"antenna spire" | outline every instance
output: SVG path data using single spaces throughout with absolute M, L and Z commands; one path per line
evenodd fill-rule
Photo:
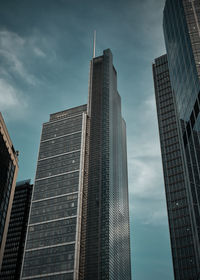
M 94 32 L 93 45 L 93 58 L 95 58 L 95 54 L 96 44 L 96 29 Z

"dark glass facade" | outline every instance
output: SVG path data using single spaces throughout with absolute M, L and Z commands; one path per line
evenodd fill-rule
M 14 149 L 1 113 L 0 114 L 0 269 L 1 269 L 6 239 L 8 227 L 12 205 L 15 187 L 17 174 L 18 170 L 18 163 L 17 154 Z
M 188 171 L 181 139 L 179 136 L 179 121 L 177 117 L 177 109 L 174 95 L 172 89 L 170 79 L 167 58 L 166 54 L 156 59 L 153 67 L 155 90 L 159 129 L 163 167 L 168 214 L 170 233 L 175 279 L 197 279 L 197 262 L 195 254 L 196 246 L 195 237 L 193 233 L 193 222 L 191 216 L 191 204 L 190 197 L 188 194 Z
M 199 79 L 200 75 L 200 2 L 196 0 L 166 0 L 163 23 L 165 41 L 166 45 L 167 55 L 159 58 L 155 60 L 154 69 L 154 76 L 158 115 L 162 155 L 168 210 L 175 280 L 200 279 L 200 140 L 199 136 L 200 128 L 199 118 L 200 102 L 200 83 Z M 169 159 L 166 155 L 169 149 L 169 144 L 172 150 L 172 155 L 177 148 L 180 154 L 178 160 L 173 156 L 170 163 Z M 167 84 L 170 88 L 172 99 L 162 101 L 165 96 Z M 167 117 L 171 121 L 175 120 L 174 124 L 169 124 L 174 131 L 164 131 L 169 128 L 165 126 L 168 121 Z M 177 171 L 179 173 L 180 185 L 177 190 Z M 175 186 L 170 184 L 174 175 Z M 166 113 L 166 120 L 162 118 Z
M 91 61 L 90 93 L 89 96 L 89 108 L 88 113 L 91 120 L 90 125 L 90 140 L 89 144 L 90 148 L 88 186 L 87 225 L 86 236 L 86 248 L 85 275 L 84 279 L 131 279 L 130 262 L 129 228 L 127 171 L 125 122 L 122 120 L 121 111 L 121 99 L 117 90 L 117 74 L 113 64 L 112 52 L 109 49 L 104 51 L 103 56 L 95 58 Z
M 51 115 L 49 122 L 43 125 L 34 190 L 22 274 L 22 279 L 38 279 L 101 280 L 105 279 L 116 280 L 131 280 L 130 255 L 128 191 L 127 166 L 126 135 L 126 126 L 121 114 L 121 100 L 117 90 L 117 74 L 112 61 L 112 54 L 110 50 L 105 50 L 102 56 L 93 58 L 90 65 L 90 81 L 88 105 L 84 105 Z
M 2 266 L 0 274 L 0 279 L 5 280 L 20 280 L 20 275 L 23 256 L 24 247 L 27 228 L 29 212 L 31 200 L 32 190 L 32 185 L 30 185 L 30 180 L 26 180 L 17 183 L 16 185 L 12 208 L 9 225 L 5 248 L 4 253 Z
M 94 58 L 91 62 L 88 113 L 90 122 L 89 139 L 89 154 L 88 177 L 87 218 L 86 227 L 84 230 L 86 238 L 85 241 L 85 246 L 82 250 L 80 271 L 84 271 L 81 275 L 80 279 L 90 280 L 95 279 L 111 279 L 115 280 L 120 279 L 131 279 L 130 255 L 129 232 L 128 192 L 127 171 L 126 130 L 126 126 L 121 114 L 121 99 L 117 89 L 117 74 L 113 64 L 112 52 L 109 49 L 104 51 L 102 56 Z
M 170 76 L 173 89 L 175 93 L 176 97 L 177 106 L 180 118 L 186 121 L 188 121 L 200 89 L 199 79 L 200 69 L 200 31 L 199 27 L 200 21 L 200 3 L 196 0 L 188 1 L 190 0 L 167 0 L 165 6 L 163 24 L 166 48 L 169 65 Z

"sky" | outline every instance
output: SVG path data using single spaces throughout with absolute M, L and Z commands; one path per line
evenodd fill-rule
M 164 41 L 162 27 L 162 14 L 165 0 L 37 0 L 0 0 L 0 110 L 3 114 L 10 135 L 16 150 L 20 150 L 18 180 L 29 179 L 34 180 L 42 123 L 48 121 L 49 114 L 87 103 L 89 72 L 89 62 L 92 56 L 93 31 L 97 31 L 96 56 L 101 55 L 104 49 L 110 48 L 113 54 L 115 67 L 118 73 L 118 89 L 122 99 L 122 110 L 127 126 L 128 163 L 131 235 L 131 248 L 132 276 L 133 280 L 173 280 L 173 274 L 164 188 L 156 111 L 152 73 L 152 63 L 155 58 L 165 53 Z

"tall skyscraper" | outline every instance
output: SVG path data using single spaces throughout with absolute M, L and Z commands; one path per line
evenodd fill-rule
M 22 274 L 22 279 L 39 279 L 100 280 L 106 279 L 113 280 L 131 280 L 130 253 L 128 195 L 126 138 L 126 127 L 121 115 L 121 101 L 117 89 L 117 74 L 112 61 L 112 54 L 109 49 L 104 51 L 102 56 L 93 58 L 90 64 L 89 100 L 87 104 L 50 115 L 50 121 L 43 125 L 31 210 Z
M 12 142 L 10 138 L 4 121 L 1 112 L 0 115 L 0 270 L 2 263 L 5 245 L 7 233 L 12 205 L 15 188 L 17 174 L 18 172 L 18 157 L 17 159 L 18 152 L 15 152 Z
M 166 0 L 164 11 L 164 15 L 163 24 L 167 55 L 157 58 L 153 66 L 155 89 L 156 96 L 162 156 L 166 193 L 172 251 L 175 279 L 178 280 L 200 279 L 200 137 L 200 123 L 199 119 L 200 103 L 200 2 L 196 0 Z
M 188 180 L 186 163 L 183 149 L 182 142 L 179 136 L 179 121 L 177 117 L 176 103 L 170 81 L 167 58 L 166 54 L 156 59 L 153 67 L 156 99 L 160 137 L 165 185 L 168 213 L 170 232 L 175 277 L 175 279 L 191 279 L 195 274 L 197 277 L 195 255 L 195 248 L 194 237 L 192 231 L 192 221 L 190 215 L 190 204 L 188 196 Z
M 16 184 L 15 192 L 12 207 L 8 231 L 4 253 L 2 265 L 0 272 L 0 280 L 19 280 L 20 278 L 21 267 L 23 256 L 27 226 L 31 200 L 32 190 L 33 185 L 30 185 L 30 180 L 24 180 L 26 181 L 21 181 Z

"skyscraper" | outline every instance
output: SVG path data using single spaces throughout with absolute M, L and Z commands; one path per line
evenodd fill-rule
M 16 184 L 15 192 L 12 207 L 8 231 L 4 253 L 2 265 L 0 272 L 0 279 L 3 280 L 12 280 L 10 279 L 19 280 L 20 278 L 21 266 L 22 262 L 25 240 L 29 213 L 31 200 L 32 190 L 33 185 L 30 185 L 30 180 L 24 180 L 26 181 L 21 181 Z
M 185 280 L 192 279 L 200 279 L 200 141 L 199 137 L 200 127 L 199 119 L 200 97 L 200 8 L 200 2 L 195 0 L 166 0 L 164 11 L 164 15 L 163 24 L 167 55 L 157 58 L 153 66 L 155 89 L 156 96 L 162 155 L 165 184 L 171 240 L 175 279 Z
M 43 125 L 33 197 L 30 215 L 22 275 L 22 279 L 41 279 L 96 280 L 111 279 L 116 280 L 131 279 L 130 256 L 128 196 L 126 137 L 126 127 L 121 115 L 121 101 L 117 89 L 117 74 L 112 61 L 112 54 L 109 49 L 104 51 L 102 56 L 93 58 L 90 64 L 90 79 L 88 104 L 70 109 L 50 115 L 50 121 Z
M 160 137 L 165 185 L 168 213 L 170 232 L 175 277 L 175 279 L 191 279 L 190 277 L 196 275 L 195 250 L 195 245 L 192 232 L 192 221 L 190 215 L 190 203 L 188 197 L 188 184 L 187 169 L 181 141 L 179 134 L 179 122 L 177 118 L 176 104 L 170 81 L 167 58 L 166 54 L 156 59 L 153 67 L 156 99 Z
M 18 170 L 18 160 L 17 155 L 19 154 L 15 150 L 13 146 L 12 142 L 10 138 L 4 121 L 1 112 L 0 115 L 0 270 L 2 263 L 5 245 L 7 233 L 12 205 L 15 187 Z

